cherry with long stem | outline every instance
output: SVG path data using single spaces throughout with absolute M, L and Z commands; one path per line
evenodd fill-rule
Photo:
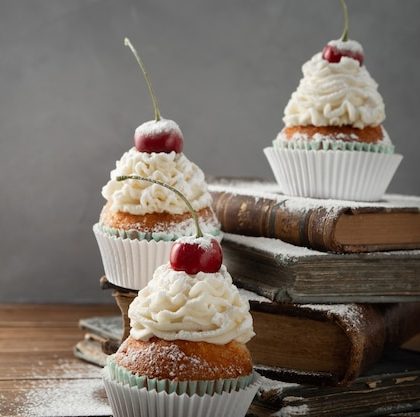
M 164 187 L 175 193 L 183 200 L 190 212 L 194 220 L 196 228 L 196 237 L 191 239 L 187 237 L 187 240 L 175 241 L 171 249 L 170 258 L 170 264 L 175 271 L 183 271 L 189 274 L 194 275 L 199 272 L 210 273 L 215 273 L 219 271 L 222 264 L 223 256 L 222 250 L 220 244 L 216 239 L 203 236 L 202 230 L 199 225 L 198 215 L 186 197 L 177 189 L 164 182 L 146 177 L 135 175 L 118 176 L 116 181 L 122 181 L 130 179 L 144 181 Z
M 147 85 L 149 92 L 150 97 L 151 97 L 154 110 L 154 116 L 156 121 L 161 120 L 161 115 L 159 107 L 157 98 L 154 92 L 151 81 L 148 74 L 144 64 L 139 54 L 135 48 L 132 44 L 129 38 L 126 37 L 124 40 L 124 45 L 129 47 L 131 51 L 136 59 L 138 63 Z
M 140 152 L 153 153 L 168 153 L 172 152 L 181 153 L 183 148 L 183 135 L 176 123 L 162 118 L 157 98 L 152 86 L 150 78 L 140 55 L 132 44 L 127 36 L 124 40 L 124 45 L 130 49 L 136 59 L 147 85 L 150 97 L 152 101 L 154 112 L 154 121 L 144 123 L 135 130 L 134 141 L 136 149 Z
M 363 49 L 355 49 L 353 43 L 353 49 L 350 45 L 349 38 L 349 19 L 347 6 L 344 0 L 340 0 L 341 5 L 343 10 L 344 22 L 344 26 L 342 34 L 340 40 L 342 42 L 333 41 L 327 44 L 324 48 L 322 52 L 322 58 L 331 63 L 339 63 L 342 57 L 346 57 L 351 58 L 359 62 L 360 65 L 363 65 L 364 60 Z
M 344 0 L 340 0 L 343 10 L 344 22 L 344 27 L 343 32 L 340 39 L 343 41 L 348 41 L 349 26 L 348 9 L 346 4 Z

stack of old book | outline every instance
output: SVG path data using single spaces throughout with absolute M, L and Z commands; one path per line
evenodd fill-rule
M 399 347 L 420 331 L 420 198 L 388 194 L 383 201 L 376 203 L 362 203 L 287 197 L 277 192 L 277 185 L 255 181 L 224 181 L 214 182 L 210 187 L 214 200 L 214 208 L 221 222 L 224 233 L 224 261 L 236 284 L 250 301 L 256 335 L 248 344 L 257 368 L 266 378 L 252 408 L 256 416 L 274 415 L 287 416 L 374 416 L 420 410 L 420 352 Z M 77 355 L 98 363 L 104 362 L 105 354 L 113 352 L 128 333 L 127 309 L 136 293 L 111 285 L 104 276 L 101 280 L 101 288 L 111 288 L 122 313 L 121 317 L 93 318 L 81 321 L 81 326 L 87 330 L 86 338 L 76 348 Z
M 420 210 L 420 198 L 392 195 L 377 203 L 363 203 L 286 197 L 276 192 L 278 185 L 255 182 L 222 182 L 211 186 L 215 209 L 225 233 L 224 242 L 225 262 L 237 285 L 258 295 L 249 297 L 257 336 L 249 344 L 257 369 L 267 377 L 256 401 L 256 407 L 281 416 L 328 416 L 383 415 L 420 409 L 420 354 L 398 347 L 420 331 Z

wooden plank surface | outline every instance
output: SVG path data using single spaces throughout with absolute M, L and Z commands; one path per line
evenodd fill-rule
M 72 352 L 74 345 L 83 338 L 83 332 L 78 329 L 79 318 L 104 315 L 114 315 L 120 313 L 115 305 L 97 306 L 63 305 L 0 305 L 0 417 L 80 417 L 84 416 L 97 417 L 111 416 L 111 412 L 101 380 L 101 369 L 76 359 Z M 412 349 L 420 350 L 420 334 L 405 346 Z M 249 415 L 262 417 L 270 413 L 252 406 Z
M 110 416 L 111 412 L 101 380 L 101 369 L 74 358 L 72 351 L 75 344 L 83 338 L 83 332 L 78 329 L 78 319 L 98 315 L 110 315 L 119 314 L 116 305 L 97 306 L 59 305 L 1 305 L 0 310 L 0 417 L 37 417 Z

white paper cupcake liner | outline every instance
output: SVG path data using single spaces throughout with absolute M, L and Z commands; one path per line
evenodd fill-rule
M 109 282 L 121 287 L 134 290 L 139 290 L 145 287 L 151 279 L 156 268 L 168 262 L 171 249 L 175 241 L 162 241 L 131 239 L 112 236 L 101 231 L 97 223 L 93 229 L 100 251 L 106 276 Z
M 106 276 L 109 282 L 121 287 L 137 291 L 143 289 L 152 278 L 155 270 L 160 266 L 169 262 L 170 251 L 175 241 L 160 241 L 141 239 L 132 239 L 113 236 L 101 230 L 99 224 L 94 224 L 93 229 L 100 251 Z M 220 242 L 224 235 L 221 233 L 213 237 Z
M 113 413 L 114 417 L 244 417 L 260 385 L 261 377 L 255 372 L 253 383 L 246 388 L 237 391 L 225 392 L 218 394 L 200 396 L 196 395 L 190 396 L 186 394 L 179 395 L 175 393 L 159 392 L 145 388 L 130 387 L 129 385 L 114 381 L 110 377 L 106 367 L 104 373 L 104 382 L 106 391 Z
M 264 151 L 274 175 L 284 194 L 294 196 L 318 198 L 364 201 L 376 201 L 381 199 L 385 192 L 402 159 L 402 155 L 359 151 L 327 150 L 313 150 L 281 149 L 273 147 L 266 147 Z

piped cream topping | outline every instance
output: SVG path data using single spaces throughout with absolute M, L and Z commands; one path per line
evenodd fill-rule
M 130 305 L 128 315 L 130 319 L 131 328 L 130 335 L 137 340 L 148 340 L 154 336 L 166 340 L 184 340 L 198 342 L 206 342 L 216 344 L 226 344 L 232 341 L 247 343 L 254 335 L 252 317 L 249 311 L 249 302 L 241 296 L 237 288 L 232 282 L 232 278 L 223 264 L 218 273 L 206 273 L 200 272 L 195 275 L 189 275 L 182 271 L 175 271 L 167 264 L 158 268 L 155 272 L 152 279 L 145 288 L 139 291 L 138 295 Z
M 102 189 L 102 196 L 111 203 L 111 210 L 125 212 L 137 215 L 142 215 L 150 213 L 159 213 L 182 214 L 188 212 L 185 202 L 173 192 L 159 185 L 137 180 L 116 181 L 117 176 L 136 175 L 162 181 L 178 189 L 190 202 L 193 208 L 197 211 L 210 206 L 212 201 L 211 196 L 208 192 L 204 174 L 200 168 L 192 162 L 182 153 L 153 153 L 139 152 L 133 147 L 116 162 L 116 167 L 111 173 L 111 179 Z
M 293 93 L 289 102 L 285 109 L 283 120 L 286 126 L 303 126 L 307 125 L 322 126 L 338 126 L 349 125 L 359 129 L 368 126 L 377 126 L 385 120 L 385 113 L 383 100 L 377 89 L 378 85 L 371 77 L 365 66 L 361 66 L 357 60 L 347 57 L 342 57 L 339 63 L 331 63 L 322 58 L 322 54 L 318 53 L 302 66 L 303 76 L 297 90 Z M 353 45 L 354 41 L 347 41 L 346 45 L 359 50 L 359 46 Z

